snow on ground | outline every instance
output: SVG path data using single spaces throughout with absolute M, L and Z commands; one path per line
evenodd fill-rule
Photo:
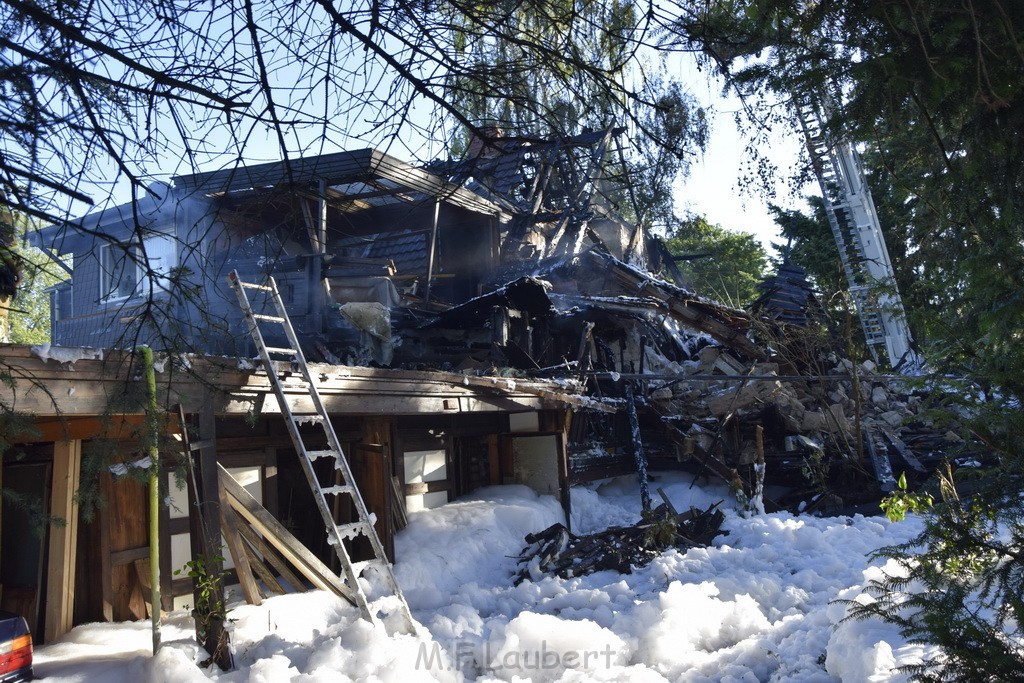
M 724 500 L 727 533 L 707 548 L 665 552 L 646 567 L 626 576 L 609 571 L 571 579 L 547 578 L 514 586 L 510 582 L 525 535 L 563 520 L 559 502 L 520 486 L 489 487 L 438 509 L 412 514 L 409 527 L 397 537 L 396 575 L 422 628 L 419 636 L 388 636 L 384 626 L 361 621 L 355 608 L 323 591 L 272 598 L 259 607 L 241 604 L 231 610 L 236 671 L 201 670 L 192 663 L 206 657 L 193 642 L 190 616 L 179 611 L 166 617 L 162 633 L 166 647 L 152 659 L 149 622 L 83 625 L 58 642 L 36 650 L 36 676 L 55 681 L 218 681 L 236 683 L 390 680 L 567 681 L 905 681 L 893 668 L 920 660 L 927 652 L 904 641 L 892 626 L 872 621 L 843 622 L 846 608 L 835 599 L 870 599 L 863 590 L 867 579 L 882 572 L 882 561 L 868 562 L 867 555 L 881 546 L 905 541 L 921 529 L 918 519 L 892 524 L 883 517 L 818 518 L 781 513 L 744 517 L 724 487 L 695 487 L 682 475 L 658 475 L 657 481 L 680 511 Z M 626 477 L 572 490 L 574 532 L 586 533 L 639 520 L 640 503 L 635 478 Z

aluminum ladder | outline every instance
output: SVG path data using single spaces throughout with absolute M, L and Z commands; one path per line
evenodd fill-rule
M 892 266 L 871 194 L 866 181 L 859 155 L 848 140 L 829 136 L 825 127 L 829 112 L 827 103 L 815 98 L 794 96 L 793 103 L 804 134 L 812 166 L 820 186 L 829 223 L 838 248 L 851 297 L 855 303 L 869 349 L 876 364 L 880 361 L 881 349 L 885 350 L 892 367 L 918 368 L 921 361 L 911 347 L 912 340 L 901 298 L 896 285 Z
M 229 283 L 235 291 L 240 306 L 287 425 L 292 441 L 326 527 L 329 544 L 333 546 L 342 567 L 342 577 L 352 590 L 354 602 L 365 619 L 374 622 L 377 616 L 372 612 L 358 579 L 363 570 L 372 567 L 382 576 L 392 596 L 397 599 L 397 605 L 387 607 L 397 618 L 396 632 L 414 634 L 416 630 L 408 605 L 396 580 L 370 516 L 313 379 L 273 277 L 269 277 L 266 284 L 247 283 L 240 280 L 236 270 L 228 274 Z M 316 415 L 295 414 L 285 394 L 271 355 L 284 356 L 301 372 L 302 383 L 312 401 Z M 327 500 L 327 496 L 350 496 L 359 520 L 349 524 L 336 524 Z M 367 536 L 375 558 L 367 562 L 353 563 L 342 540 L 360 535 Z M 299 424 L 313 422 L 323 427 L 329 446 L 327 450 L 310 450 L 305 444 L 299 430 Z M 341 475 L 342 484 L 322 487 L 313 467 L 313 461 L 320 458 L 334 458 L 336 471 Z M 260 323 L 280 325 L 290 343 L 289 347 L 267 347 L 260 327 Z M 246 289 L 266 294 L 276 308 L 276 316 L 253 312 Z

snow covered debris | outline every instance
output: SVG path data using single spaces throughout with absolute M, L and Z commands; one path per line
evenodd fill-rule
M 80 347 L 67 347 L 53 346 L 48 342 L 30 347 L 31 352 L 45 362 L 51 360 L 71 366 L 79 360 L 103 360 L 103 349 Z
M 520 486 L 492 487 L 439 508 L 411 514 L 409 526 L 398 535 L 395 573 L 422 628 L 419 636 L 388 636 L 384 626 L 363 621 L 354 607 L 324 591 L 270 598 L 261 606 L 237 605 L 229 612 L 237 671 L 199 670 L 192 663 L 207 657 L 193 642 L 190 617 L 178 611 L 164 621 L 165 648 L 155 660 L 149 654 L 149 622 L 81 625 L 60 641 L 36 650 L 36 674 L 54 681 L 284 681 L 424 680 L 535 681 L 902 681 L 894 667 L 922 660 L 922 648 L 907 644 L 892 627 L 873 621 L 843 621 L 847 608 L 836 599 L 870 599 L 866 586 L 885 566 L 866 559 L 875 548 L 908 540 L 921 529 L 915 518 L 894 525 L 882 517 L 819 518 L 781 513 L 744 517 L 736 506 L 725 509 L 727 536 L 717 537 L 709 547 L 667 550 L 629 575 L 607 570 L 569 579 L 547 576 L 513 586 L 517 555 L 525 535 L 565 521 L 559 502 Z M 573 528 L 578 534 L 636 522 L 641 515 L 635 479 L 623 478 L 573 490 Z M 691 487 L 689 478 L 666 474 L 657 481 L 678 509 L 703 508 L 728 497 L 725 487 Z

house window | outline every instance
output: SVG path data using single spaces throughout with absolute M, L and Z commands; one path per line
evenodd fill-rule
M 143 239 L 143 249 L 136 244 L 129 246 L 118 244 L 104 245 L 100 251 L 100 280 L 101 298 L 106 301 L 120 300 L 135 296 L 149 296 L 151 285 L 154 296 L 166 290 L 170 287 L 170 273 L 177 264 L 177 241 L 173 234 L 160 233 L 149 235 Z
M 65 282 L 59 284 L 51 289 L 51 304 L 53 311 L 54 320 L 62 320 L 73 317 L 73 290 L 69 283 Z

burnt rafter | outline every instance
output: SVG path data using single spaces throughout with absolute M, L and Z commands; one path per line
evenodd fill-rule
M 369 190 L 372 196 L 390 196 L 415 193 L 433 198 L 443 198 L 448 203 L 479 213 L 496 216 L 502 213 L 500 207 L 484 198 L 437 175 L 375 150 L 366 149 L 250 166 L 239 166 L 211 172 L 174 177 L 175 187 L 187 195 L 196 196 L 220 197 L 236 193 L 256 192 L 270 188 L 313 188 L 322 180 L 329 188 L 347 183 L 360 182 L 369 185 L 377 183 L 377 189 Z M 366 200 L 369 196 L 365 193 L 357 192 L 354 197 L 343 195 L 342 199 Z M 395 184 L 394 190 L 389 190 L 381 181 Z
M 670 314 L 686 325 L 706 333 L 725 345 L 754 359 L 765 358 L 765 351 L 746 336 L 752 322 L 749 314 L 701 297 L 695 293 L 656 278 L 652 275 L 598 250 L 591 250 L 581 254 L 580 259 L 593 272 L 602 272 L 611 280 L 606 284 L 637 296 L 650 297 L 663 302 Z
M 506 137 L 499 131 L 485 141 L 470 146 L 472 157 L 460 162 L 433 165 L 435 170 L 508 208 L 512 218 L 501 248 L 502 260 L 515 260 L 522 257 L 523 242 L 531 231 L 540 231 L 547 235 L 546 246 L 538 250 L 547 256 L 578 252 L 586 238 L 600 245 L 601 239 L 585 225 L 591 214 L 591 202 L 605 173 L 612 141 L 625 132 L 624 127 L 610 127 L 573 136 L 548 139 Z

